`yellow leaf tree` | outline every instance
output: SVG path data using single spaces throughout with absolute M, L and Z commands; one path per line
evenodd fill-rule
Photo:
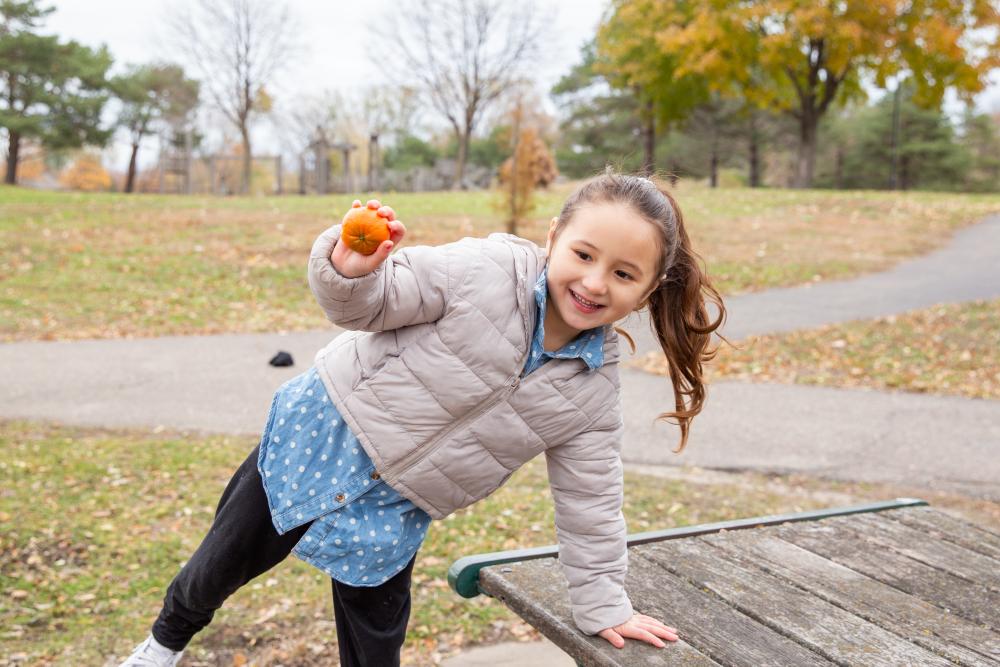
M 632 10 L 630 26 L 653 38 L 648 43 L 653 50 L 676 63 L 676 76 L 702 75 L 713 89 L 742 97 L 759 106 L 793 115 L 800 129 L 795 184 L 807 188 L 813 177 L 818 124 L 832 105 L 865 95 L 860 82 L 867 75 L 883 88 L 890 77 L 912 77 L 916 87 L 915 102 L 927 106 L 939 105 L 945 90 L 951 86 L 966 101 L 985 87 L 988 73 L 1000 64 L 998 49 L 1000 15 L 992 0 L 913 0 L 904 3 L 897 0 L 699 0 L 659 3 L 670 8 L 644 14 L 635 9 L 648 6 L 652 0 L 615 0 L 619 14 L 626 7 Z
M 684 55 L 657 48 L 655 42 L 660 32 L 684 25 L 691 20 L 692 4 L 657 0 L 613 0 L 598 30 L 596 42 L 597 48 L 594 71 L 606 78 L 610 85 L 630 92 L 637 102 L 642 129 L 643 171 L 649 174 L 656 170 L 655 146 L 658 127 L 666 129 L 670 124 L 684 120 L 693 108 L 707 99 L 709 90 L 705 76 L 693 70 L 682 71 Z

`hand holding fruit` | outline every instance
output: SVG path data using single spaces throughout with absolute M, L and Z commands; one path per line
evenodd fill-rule
M 355 200 L 351 208 L 345 216 L 340 240 L 334 247 L 330 259 L 337 271 L 346 277 L 353 278 L 362 276 L 372 272 L 387 258 L 393 248 L 405 235 L 405 226 L 395 219 L 395 213 L 389 206 L 382 206 L 378 200 L 369 200 L 364 208 L 359 200 Z

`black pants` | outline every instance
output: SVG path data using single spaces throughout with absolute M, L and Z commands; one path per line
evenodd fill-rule
M 174 650 L 182 650 L 195 634 L 209 624 L 215 612 L 232 593 L 251 580 L 284 560 L 308 528 L 307 524 L 279 535 L 273 526 L 261 479 L 256 465 L 259 448 L 255 448 L 230 480 L 220 500 L 212 526 L 197 550 L 168 587 L 162 609 L 152 628 L 152 634 L 159 643 Z M 414 559 L 402 571 L 385 583 L 375 587 L 354 587 L 332 580 L 334 609 L 341 664 L 346 667 L 398 665 L 410 610 L 410 582 Z

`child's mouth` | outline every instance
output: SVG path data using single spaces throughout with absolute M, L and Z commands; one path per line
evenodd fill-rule
M 569 292 L 573 298 L 574 304 L 580 311 L 589 314 L 593 313 L 605 306 L 592 302 L 585 299 L 570 289 Z

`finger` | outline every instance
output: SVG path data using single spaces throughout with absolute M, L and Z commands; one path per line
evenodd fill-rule
M 639 627 L 663 639 L 670 641 L 676 641 L 678 638 L 676 631 L 667 629 L 667 628 L 660 626 L 654 626 L 640 625 Z
M 649 624 L 665 629 L 671 632 L 675 633 L 677 632 L 676 628 L 671 627 L 664 624 L 657 619 L 652 617 L 640 614 L 636 614 L 634 618 L 639 621 L 642 621 Z
M 356 199 L 355 199 L 352 204 L 352 208 L 360 208 L 361 204 L 360 200 Z
M 599 635 L 617 648 L 623 648 L 625 642 L 621 635 L 612 629 L 608 628 L 600 632 Z
M 640 628 L 632 626 L 628 626 L 622 630 L 621 634 L 629 638 L 640 640 L 661 648 L 665 645 L 660 639 L 650 632 Z
M 378 199 L 370 199 L 366 205 L 368 209 L 377 210 L 381 205 Z
M 392 220 L 388 223 L 390 231 L 390 238 L 396 245 L 400 242 L 405 235 L 406 229 L 402 222 L 394 220 Z
M 380 244 L 373 256 L 378 259 L 376 266 L 381 264 L 389 255 L 394 245 L 394 244 L 390 239 Z
M 386 205 L 387 206 L 382 206 L 378 209 L 377 213 L 379 216 L 387 218 L 389 220 L 395 220 L 395 212 L 391 207 Z

